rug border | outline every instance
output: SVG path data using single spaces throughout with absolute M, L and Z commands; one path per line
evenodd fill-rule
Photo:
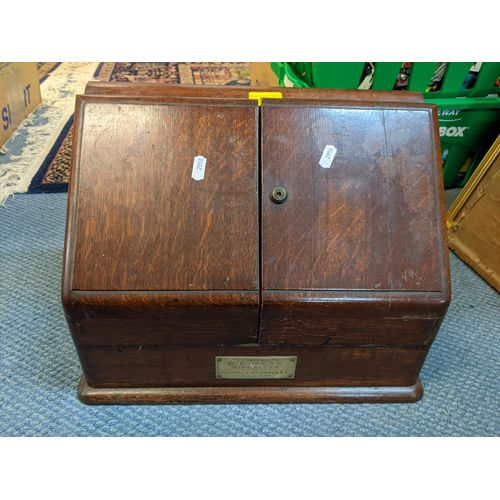
M 40 194 L 46 192 L 68 192 L 68 183 L 52 183 L 44 185 L 43 180 L 51 164 L 68 134 L 74 121 L 74 114 L 72 114 L 62 129 L 48 154 L 32 180 L 28 188 L 27 194 Z

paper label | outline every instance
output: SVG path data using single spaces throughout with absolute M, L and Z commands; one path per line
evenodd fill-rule
M 205 175 L 206 162 L 206 158 L 202 156 L 198 156 L 194 157 L 192 173 L 192 178 L 196 180 L 203 180 Z
M 334 158 L 337 151 L 337 149 L 332 145 L 326 145 L 320 160 L 319 163 L 321 167 L 326 168 L 330 168 Z

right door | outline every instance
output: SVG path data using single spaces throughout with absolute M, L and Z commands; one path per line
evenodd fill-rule
M 391 300 L 400 298 L 417 309 L 424 296 L 435 297 L 447 292 L 446 269 L 448 264 L 444 238 L 439 165 L 439 143 L 431 107 L 424 104 L 390 105 L 296 101 L 282 102 L 264 101 L 261 110 L 262 182 L 262 276 L 263 304 L 260 341 L 264 343 L 292 343 L 307 344 L 305 337 L 314 344 L 340 342 L 344 331 L 347 341 L 353 342 L 352 333 L 357 332 L 357 342 L 379 340 L 388 329 L 384 321 L 399 315 L 394 307 L 390 315 Z M 407 336 L 418 344 L 428 339 L 429 321 L 421 328 L 407 327 Z M 382 341 L 406 345 L 403 333 L 388 334 Z M 359 323 L 359 315 L 374 318 L 369 328 Z M 416 319 L 429 320 L 430 316 L 409 307 Z M 364 341 L 363 334 L 372 331 Z

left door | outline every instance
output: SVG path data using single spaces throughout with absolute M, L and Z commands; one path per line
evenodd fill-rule
M 70 186 L 63 289 L 63 301 L 74 340 L 79 346 L 140 345 L 235 345 L 257 341 L 259 307 L 258 108 L 255 102 L 213 99 L 82 96 L 77 100 L 73 165 Z

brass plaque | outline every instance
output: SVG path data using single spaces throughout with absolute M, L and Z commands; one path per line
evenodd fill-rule
M 295 375 L 297 356 L 236 357 L 232 356 L 216 356 L 216 377 L 226 379 L 293 379 Z

